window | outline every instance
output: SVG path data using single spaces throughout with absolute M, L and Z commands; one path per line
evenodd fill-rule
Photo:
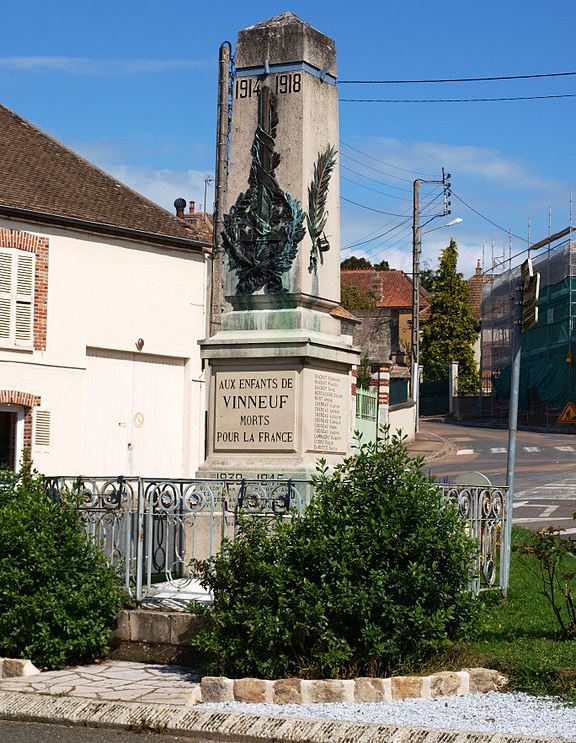
M 34 280 L 35 254 L 11 248 L 9 249 L 0 249 L 0 342 L 6 342 L 11 345 L 27 347 L 32 346 L 33 338 Z

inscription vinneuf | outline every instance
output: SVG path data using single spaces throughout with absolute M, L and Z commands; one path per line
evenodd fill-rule
M 294 451 L 296 435 L 295 429 L 297 373 L 288 371 L 284 372 L 272 371 L 268 372 L 216 372 L 215 384 L 214 451 L 233 451 L 244 450 L 248 453 L 255 451 Z

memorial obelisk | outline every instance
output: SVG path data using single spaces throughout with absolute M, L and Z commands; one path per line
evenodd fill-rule
M 240 477 L 266 479 L 309 478 L 320 456 L 335 465 L 350 451 L 353 420 L 350 367 L 358 362 L 358 350 L 352 347 L 350 325 L 340 309 L 340 245 L 338 149 L 338 107 L 335 42 L 292 14 L 286 13 L 240 31 L 235 54 L 235 76 L 233 82 L 229 169 L 222 240 L 225 252 L 224 291 L 226 302 L 219 333 L 200 342 L 208 374 L 208 455 L 198 474 L 202 477 Z

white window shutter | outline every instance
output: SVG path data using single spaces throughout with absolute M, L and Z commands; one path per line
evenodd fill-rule
M 14 254 L 10 251 L 0 251 L 0 339 L 7 340 L 11 338 L 11 319 L 12 313 L 11 311 L 13 299 L 12 295 L 13 283 L 13 260 Z
M 15 342 L 20 345 L 31 345 L 33 338 L 33 301 L 34 279 L 34 266 L 35 254 L 18 251 L 16 254 L 16 277 L 15 308 Z
M 35 417 L 35 445 L 46 447 L 50 446 L 51 434 L 51 413 L 47 410 L 36 410 Z

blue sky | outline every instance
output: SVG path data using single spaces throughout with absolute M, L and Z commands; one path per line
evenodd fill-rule
M 169 210 L 176 196 L 203 202 L 204 178 L 214 171 L 215 110 L 218 45 L 227 39 L 235 43 L 238 30 L 288 9 L 336 40 L 340 79 L 411 79 L 468 77 L 574 71 L 573 34 L 576 5 L 568 1 L 504 0 L 393 3 L 261 2 L 181 4 L 144 0 L 136 4 L 122 0 L 27 2 L 4 1 L 2 8 L 3 32 L 0 53 L 0 101 Z M 548 207 L 552 209 L 552 231 L 567 227 L 575 161 L 572 133 L 576 116 L 576 98 L 537 101 L 447 104 L 340 104 L 342 196 L 379 211 L 410 215 L 411 180 L 418 175 L 439 177 L 443 165 L 452 173 L 453 190 L 470 205 L 516 235 L 526 237 L 530 217 L 533 241 L 548 234 Z M 340 98 L 465 98 L 576 93 L 576 77 L 523 81 L 423 85 L 340 85 Z M 404 220 L 342 202 L 342 248 L 394 228 L 387 236 L 363 245 L 364 254 L 410 271 L 410 224 L 398 226 Z M 453 198 L 453 216 L 463 217 L 463 224 L 424 236 L 423 259 L 433 266 L 448 237 L 454 236 L 460 245 L 460 268 L 468 275 L 485 247 L 485 266 L 490 262 L 492 240 L 497 255 L 508 249 L 508 236 Z M 523 241 L 513 238 L 512 250 L 522 250 Z M 423 190 L 424 203 L 436 192 Z

